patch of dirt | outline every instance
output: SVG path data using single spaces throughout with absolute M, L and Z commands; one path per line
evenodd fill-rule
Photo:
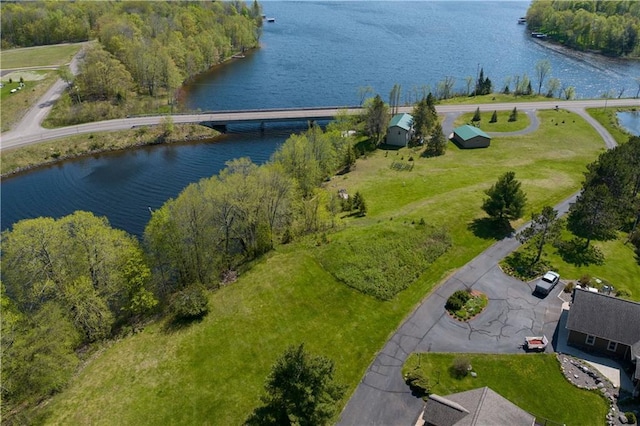
M 31 71 L 14 71 L 9 73 L 2 76 L 2 81 L 8 81 L 10 77 L 14 81 L 19 81 L 21 76 L 24 81 L 33 81 L 42 80 L 47 77 L 48 73 L 43 73 Z

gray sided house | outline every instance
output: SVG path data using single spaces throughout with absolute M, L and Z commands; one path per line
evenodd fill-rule
M 569 344 L 586 350 L 599 352 L 613 357 L 636 362 L 635 379 L 640 379 L 640 303 L 622 299 L 607 295 L 576 288 L 574 291 L 573 302 L 569 311 L 566 328 L 569 330 L 568 339 Z
M 489 147 L 491 138 L 479 128 L 469 125 L 464 125 L 454 129 L 451 139 L 461 148 L 482 148 Z
M 488 425 L 533 426 L 535 422 L 535 417 L 487 387 L 483 387 L 442 397 L 434 394 L 430 395 L 426 403 L 422 417 L 426 426 L 473 426 Z
M 413 125 L 413 118 L 410 114 L 404 113 L 393 115 L 389 125 L 386 140 L 386 144 L 405 147 L 412 137 L 414 132 Z

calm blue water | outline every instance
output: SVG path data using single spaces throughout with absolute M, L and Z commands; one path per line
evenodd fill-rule
M 411 101 L 423 85 L 432 91 L 446 75 L 455 78 L 457 90 L 466 91 L 465 76 L 475 77 L 480 66 L 496 87 L 502 87 L 508 77 L 527 73 L 533 80 L 535 63 L 546 57 L 552 64 L 552 76 L 560 79 L 563 84 L 575 86 L 578 97 L 598 97 L 605 92 L 625 90 L 625 96 L 633 96 L 638 88 L 633 78 L 640 76 L 640 64 L 613 60 L 580 54 L 565 55 L 549 49 L 527 35 L 525 28 L 515 22 L 526 12 L 529 2 L 442 1 L 388 2 L 353 1 L 347 2 L 287 2 L 267 1 L 263 3 L 265 15 L 276 18 L 276 23 L 265 23 L 261 48 L 240 59 L 219 67 L 198 79 L 185 90 L 184 104 L 193 109 L 213 110 L 285 107 L 354 105 L 359 103 L 358 87 L 370 86 L 386 99 L 394 83 L 402 84 L 404 101 Z M 288 132 L 268 129 L 265 134 L 255 133 L 228 136 L 219 142 L 152 147 L 67 162 L 4 180 L 1 187 L 2 229 L 8 229 L 16 220 L 41 216 L 60 217 L 80 209 L 107 216 L 113 225 L 140 236 L 149 217 L 149 207 L 156 208 L 179 193 L 186 185 L 217 173 L 228 159 L 247 156 L 259 163 L 265 161 L 280 143 L 286 139 Z
M 634 112 L 621 112 L 617 113 L 617 117 L 620 125 L 633 135 L 640 136 L 640 113 L 636 111 Z
M 640 63 L 620 61 L 564 50 L 561 54 L 529 36 L 524 25 L 517 25 L 517 19 L 526 13 L 529 2 L 444 1 L 390 2 L 353 1 L 347 2 L 280 2 L 268 1 L 263 3 L 264 14 L 276 18 L 276 23 L 265 23 L 261 48 L 229 67 L 224 67 L 202 77 L 187 88 L 186 105 L 193 109 L 212 110 L 286 107 L 355 105 L 359 103 L 358 87 L 370 86 L 386 100 L 395 82 L 403 87 L 403 101 L 415 99 L 416 89 L 426 86 L 435 92 L 438 82 L 449 76 L 455 78 L 457 91 L 466 92 L 466 76 L 477 78 L 479 66 L 493 82 L 495 91 L 503 88 L 507 79 L 527 73 L 536 89 L 535 64 L 542 59 L 548 59 L 552 65 L 551 76 L 560 79 L 562 85 L 575 87 L 577 97 L 600 97 L 603 93 L 625 91 L 626 96 L 633 96 L 638 88 L 634 77 L 640 77 Z

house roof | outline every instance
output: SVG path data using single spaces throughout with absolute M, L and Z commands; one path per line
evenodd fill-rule
M 635 302 L 603 294 L 576 288 L 574 292 L 573 302 L 570 308 L 566 328 L 571 330 L 632 346 L 636 345 L 640 340 L 640 303 Z
M 525 425 L 530 426 L 534 425 L 535 417 L 520 408 L 489 388 L 485 387 L 449 395 L 445 398 L 437 395 L 430 395 L 425 406 L 423 417 L 427 424 L 432 424 L 436 426 L 475 426 L 493 424 Z
M 401 113 L 393 116 L 389 124 L 389 128 L 394 127 L 399 127 L 405 130 L 410 130 L 413 124 L 413 118 L 411 114 L 405 113 Z
M 454 133 L 458 135 L 461 139 L 466 140 L 472 139 L 473 137 L 480 136 L 490 139 L 490 136 L 488 135 L 480 129 L 476 127 L 469 125 L 464 125 L 454 129 Z

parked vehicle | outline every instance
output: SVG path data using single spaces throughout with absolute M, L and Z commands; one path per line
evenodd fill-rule
M 533 293 L 537 293 L 541 295 L 548 295 L 558 283 L 560 278 L 559 274 L 553 271 L 549 271 L 543 275 L 537 282 Z

